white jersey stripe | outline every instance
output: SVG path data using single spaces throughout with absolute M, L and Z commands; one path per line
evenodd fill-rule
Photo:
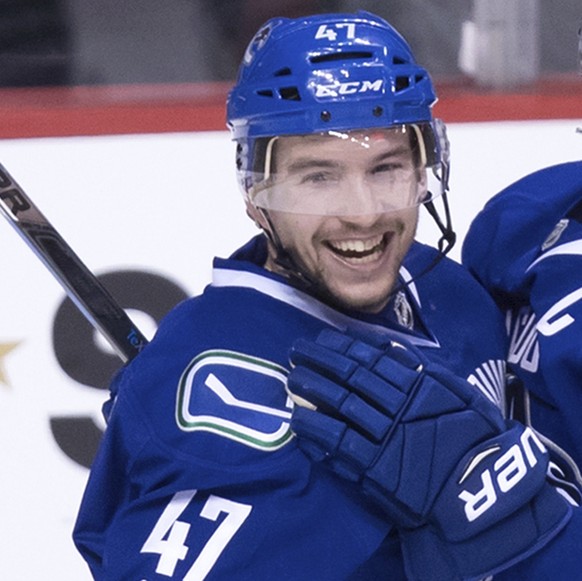
M 250 272 L 238 270 L 214 268 L 212 286 L 217 287 L 234 287 L 249 288 L 292 306 L 343 331 L 350 329 L 364 333 L 375 333 L 396 339 L 401 338 L 415 345 L 436 348 L 440 347 L 438 341 L 411 335 L 370 323 L 355 319 L 337 311 L 305 293 L 295 288 L 275 280 Z

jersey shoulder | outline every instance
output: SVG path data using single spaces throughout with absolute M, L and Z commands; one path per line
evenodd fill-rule
M 300 311 L 251 289 L 235 287 L 217 288 L 209 286 L 202 295 L 185 301 L 172 310 L 162 322 L 154 339 L 122 372 L 112 388 L 124 398 L 123 412 L 147 427 L 147 437 L 169 456 L 189 457 L 192 462 L 213 462 L 219 457 L 221 464 L 242 469 L 247 464 L 263 460 L 272 453 L 282 452 L 292 439 L 290 423 L 292 403 L 285 390 L 289 348 L 295 338 L 301 335 L 316 335 L 322 324 Z
M 424 314 L 440 310 L 448 313 L 451 317 L 451 322 L 462 320 L 469 314 L 477 315 L 477 320 L 488 318 L 493 313 L 498 315 L 498 311 L 493 300 L 482 286 L 468 270 L 465 266 L 445 256 L 439 256 L 439 252 L 435 248 L 416 242 L 411 249 L 403 265 L 408 269 L 419 298 Z M 483 317 L 478 315 L 485 310 Z
M 501 398 L 504 377 L 507 340 L 503 315 L 489 294 L 462 265 L 446 257 L 442 257 L 431 269 L 424 273 L 427 266 L 433 264 L 438 250 L 416 243 L 406 262 L 412 276 L 423 272 L 414 282 L 423 324 L 435 338 L 440 347 L 430 350 L 430 356 L 458 374 L 476 384 L 484 383 L 479 377 L 491 377 L 485 391 L 493 393 L 495 401 Z

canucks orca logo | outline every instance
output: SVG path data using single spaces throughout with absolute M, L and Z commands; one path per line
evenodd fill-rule
M 269 37 L 271 33 L 273 26 L 272 24 L 267 24 L 260 29 L 253 38 L 249 44 L 247 48 L 243 57 L 243 61 L 246 66 L 250 65 L 254 58 L 257 53 L 262 49 Z
M 223 350 L 210 350 L 202 353 L 191 361 L 180 379 L 177 395 L 176 418 L 178 427 L 184 431 L 207 431 L 264 451 L 274 451 L 285 445 L 292 437 L 290 426 L 292 403 L 285 390 L 287 370 L 272 362 L 235 352 Z

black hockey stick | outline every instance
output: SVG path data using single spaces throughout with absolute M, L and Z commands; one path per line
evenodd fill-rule
M 148 342 L 121 307 L 75 253 L 2 165 L 0 163 L 0 210 L 20 235 L 63 287 L 70 298 L 94 328 L 100 332 L 110 343 L 124 363 L 134 358 Z

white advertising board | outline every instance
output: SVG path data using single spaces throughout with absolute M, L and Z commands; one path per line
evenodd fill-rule
M 226 132 L 10 140 L 0 141 L 0 160 L 85 262 L 97 275 L 107 275 L 112 284 L 139 287 L 140 297 L 149 305 L 170 303 L 181 296 L 198 293 L 210 280 L 211 259 L 229 254 L 257 231 L 245 214 L 234 173 L 234 149 Z M 106 378 L 93 368 L 105 359 L 109 368 L 118 364 L 104 343 L 62 313 L 64 292 L 7 223 L 0 226 L 0 544 L 3 548 L 0 569 L 2 579 L 25 580 L 40 578 L 78 581 L 91 576 L 73 546 L 70 535 L 87 476 L 91 452 L 104 426 L 99 411 L 107 396 Z M 523 175 L 548 165 L 582 158 L 582 135 L 575 134 L 576 121 L 536 121 L 486 124 L 453 124 L 449 128 L 452 147 L 451 206 L 460 242 L 451 255 L 458 260 L 461 241 L 472 218 L 490 196 Z M 137 311 L 134 320 L 149 335 L 155 330 L 155 315 Z M 424 241 L 435 240 L 432 226 L 423 219 L 418 236 Z

